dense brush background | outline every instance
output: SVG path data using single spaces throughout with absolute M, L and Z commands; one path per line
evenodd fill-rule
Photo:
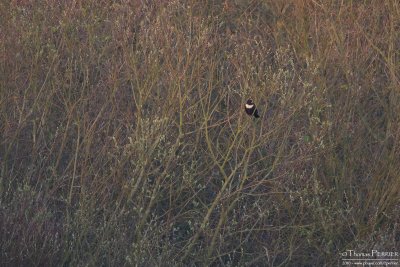
M 0 100 L 0 242 L 2 266 L 128 266 L 197 265 L 244 266 L 308 266 L 335 265 L 340 263 L 340 252 L 349 249 L 366 252 L 371 250 L 398 251 L 400 245 L 400 3 L 396 1 L 308 1 L 304 0 L 234 1 L 23 1 L 1 1 L 0 8 L 1 81 Z M 262 117 L 258 121 L 246 116 L 242 107 L 249 96 L 257 103 Z

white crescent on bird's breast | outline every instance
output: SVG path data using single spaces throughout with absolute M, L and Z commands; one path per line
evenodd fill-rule
M 254 103 L 253 105 L 245 104 L 245 107 L 248 109 L 250 109 L 254 107 Z

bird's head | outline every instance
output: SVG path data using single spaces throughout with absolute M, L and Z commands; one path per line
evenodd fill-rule
M 252 99 L 248 99 L 246 103 L 248 105 L 254 105 L 254 103 Z

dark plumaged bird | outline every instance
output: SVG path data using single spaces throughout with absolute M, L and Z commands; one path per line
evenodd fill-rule
M 252 99 L 248 99 L 245 105 L 245 109 L 246 113 L 250 116 L 255 116 L 253 117 L 258 118 L 260 117 L 257 109 L 255 104 L 254 103 Z

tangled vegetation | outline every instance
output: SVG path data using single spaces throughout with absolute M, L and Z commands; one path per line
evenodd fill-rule
M 393 251 L 400 248 L 400 5 L 398 1 L 243 0 L 231 1 L 94 1 L 27 1 L 0 2 L 0 83 L 0 242 L 2 266 L 331 266 L 340 263 L 340 252 L 350 249 L 361 251 Z M 242 107 L 250 96 L 257 104 L 261 117 L 258 121 L 246 115 Z

